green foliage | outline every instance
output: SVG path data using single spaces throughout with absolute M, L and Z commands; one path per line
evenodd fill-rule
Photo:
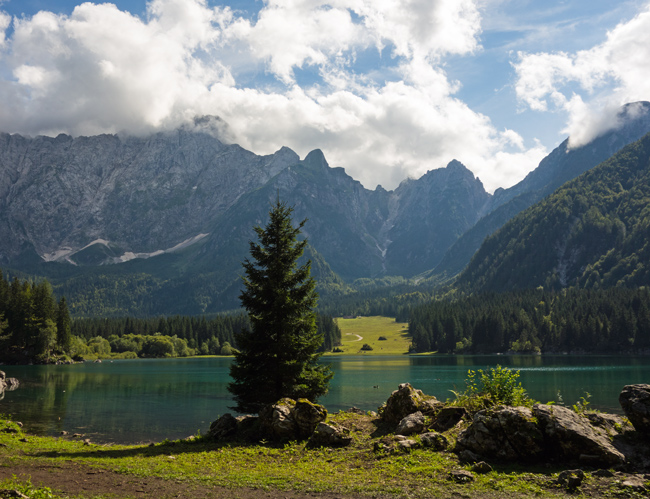
M 467 391 L 459 394 L 455 393 L 458 405 L 466 405 L 473 409 L 489 406 L 503 405 L 516 406 L 531 406 L 533 402 L 528 396 L 518 379 L 521 372 L 498 366 L 485 372 L 481 370 L 475 371 L 469 370 L 466 380 Z
M 371 351 L 373 350 L 372 346 L 366 343 L 365 342 L 361 348 L 362 351 Z
M 582 414 L 587 411 L 589 404 L 590 404 L 589 399 L 591 398 L 591 394 L 587 392 L 585 392 L 585 396 L 581 397 L 579 401 L 572 405 L 572 409 L 578 414 Z
M 20 479 L 13 474 L 11 479 L 5 479 L 0 481 L 0 489 L 8 491 L 16 491 L 22 495 L 22 497 L 27 497 L 31 499 L 56 499 L 60 496 L 55 495 L 49 487 L 36 487 L 32 485 L 31 480 Z M 8 495 L 5 497 L 15 497 L 12 495 Z
M 409 326 L 414 351 L 423 352 L 429 351 L 486 353 L 511 351 L 525 353 L 581 351 L 594 352 L 637 352 L 650 348 L 650 288 L 635 289 L 617 288 L 602 290 L 589 290 L 571 289 L 560 291 L 547 291 L 542 288 L 517 292 L 478 294 L 453 300 L 440 300 L 412 309 Z
M 650 246 L 648 242 L 650 217 L 650 134 L 624 148 L 611 158 L 564 185 L 547 198 L 522 212 L 485 240 L 457 281 L 456 287 L 465 292 L 504 291 L 542 286 L 548 289 L 558 289 L 570 286 L 595 289 L 609 287 L 629 287 L 650 285 Z
M 65 337 L 66 330 L 64 319 L 60 323 L 63 335 L 59 336 L 59 320 L 67 315 L 67 308 L 64 298 L 57 305 L 50 284 L 46 281 L 35 283 L 14 279 L 9 285 L 0 270 L 0 361 L 13 362 L 29 362 L 46 363 L 55 360 L 58 356 L 70 353 L 69 338 Z
M 269 212 L 269 221 L 266 227 L 254 227 L 260 243 L 250 241 L 250 251 L 252 260 L 246 259 L 243 264 L 245 274 L 243 278 L 244 288 L 240 296 L 243 307 L 248 311 L 251 328 L 243 331 L 237 338 L 238 351 L 230 371 L 233 381 L 228 387 L 236 403 L 235 410 L 242 412 L 257 412 L 263 407 L 284 397 L 316 399 L 327 392 L 329 382 L 333 374 L 329 367 L 316 364 L 320 354 L 318 350 L 323 342 L 323 336 L 318 333 L 314 308 L 316 304 L 315 282 L 310 275 L 310 261 L 299 267 L 297 262 L 302 254 L 307 243 L 297 239 L 305 220 L 294 229 L 291 217 L 293 210 L 278 200 Z

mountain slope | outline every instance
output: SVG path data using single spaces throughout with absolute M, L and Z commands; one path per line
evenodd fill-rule
M 36 261 L 67 260 L 72 263 L 92 263 L 98 255 L 91 256 L 91 262 L 75 261 L 74 254 L 96 244 L 105 247 L 98 250 L 110 258 L 166 251 L 206 233 L 206 227 L 229 208 L 242 194 L 262 185 L 280 171 L 300 158 L 286 147 L 269 156 L 258 156 L 235 145 L 225 145 L 205 131 L 181 129 L 171 133 L 162 133 L 143 138 L 108 135 L 73 138 L 69 136 L 25 138 L 18 135 L 0 134 L 0 243 L 0 264 L 9 264 L 30 249 Z
M 638 286 L 650 284 L 650 167 L 650 133 L 638 141 L 627 146 L 607 161 L 563 186 L 552 195 L 521 213 L 486 240 L 458 279 L 457 286 L 464 291 L 502 291 L 537 287 L 558 288 L 569 286 L 589 287 Z
M 485 210 L 487 214 L 457 240 L 447 252 L 441 262 L 430 274 L 435 275 L 444 275 L 451 277 L 463 270 L 486 237 L 493 233 L 520 212 L 553 192 L 563 184 L 606 160 L 626 145 L 638 140 L 650 131 L 650 102 L 639 102 L 624 106 L 618 116 L 619 127 L 598 137 L 588 144 L 579 148 L 570 149 L 568 138 L 540 162 L 539 166 L 516 185 L 508 189 L 498 189 L 486 205 Z

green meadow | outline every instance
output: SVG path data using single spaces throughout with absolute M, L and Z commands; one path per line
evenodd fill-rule
M 339 348 L 340 352 L 334 355 L 356 354 L 373 355 L 391 355 L 408 353 L 411 341 L 408 335 L 408 323 L 397 323 L 394 318 L 376 316 L 372 317 L 342 318 L 335 319 L 341 331 L 342 344 Z M 363 345 L 369 345 L 373 350 L 362 350 Z

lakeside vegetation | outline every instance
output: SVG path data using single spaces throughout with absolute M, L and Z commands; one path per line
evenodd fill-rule
M 518 381 L 519 372 L 498 367 L 486 372 L 468 372 L 467 389 L 446 402 L 449 407 L 463 407 L 467 412 L 458 424 L 452 424 L 436 433 L 446 445 L 427 447 L 424 436 L 412 435 L 410 445 L 399 445 L 394 424 L 381 416 L 353 409 L 327 415 L 326 423 L 348 429 L 352 441 L 344 447 L 315 446 L 306 441 L 250 441 L 245 437 L 221 440 L 199 433 L 181 440 L 137 445 L 97 445 L 83 435 L 58 438 L 27 435 L 20 425 L 0 414 L 0 487 L 29 492 L 29 497 L 48 499 L 71 496 L 80 498 L 103 497 L 106 489 L 112 485 L 111 495 L 147 497 L 202 496 L 218 487 L 244 498 L 280 498 L 287 492 L 294 494 L 330 493 L 342 497 L 407 497 L 415 499 L 434 497 L 513 498 L 548 498 L 579 494 L 592 497 L 645 497 L 646 491 L 621 483 L 628 477 L 644 477 L 632 469 L 622 473 L 595 473 L 596 469 L 587 467 L 578 486 L 568 485 L 559 478 L 567 466 L 560 461 L 516 463 L 495 459 L 481 468 L 460 458 L 455 445 L 462 431 L 471 423 L 476 412 L 489 407 L 534 404 Z M 35 471 L 44 471 L 42 483 L 34 483 L 24 477 Z M 427 425 L 436 424 L 436 415 L 425 418 Z M 574 407 L 573 411 L 582 414 L 585 407 Z M 7 470 L 14 476 L 6 478 Z
M 588 353 L 643 352 L 650 349 L 650 290 L 646 288 L 633 289 L 613 288 L 605 290 L 590 290 L 570 289 L 558 291 L 546 291 L 542 289 L 505 293 L 487 293 L 451 300 L 440 300 L 412 309 L 410 315 L 409 329 L 415 351 L 423 352 L 436 351 L 443 353 L 496 353 L 509 351 L 521 353 L 544 353 L 573 352 Z

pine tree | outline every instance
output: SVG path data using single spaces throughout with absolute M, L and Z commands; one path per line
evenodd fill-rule
M 314 308 L 317 300 L 314 281 L 310 274 L 310 261 L 299 267 L 297 263 L 308 241 L 297 239 L 306 220 L 302 221 L 297 228 L 293 228 L 291 215 L 294 210 L 278 199 L 269 212 L 270 219 L 266 227 L 254 227 L 260 243 L 250 241 L 250 253 L 253 261 L 246 259 L 243 264 L 245 275 L 243 279 L 244 289 L 240 295 L 241 304 L 249 313 L 250 328 L 242 331 L 237 337 L 237 351 L 230 372 L 233 382 L 227 387 L 233 395 L 236 405 L 233 409 L 239 412 L 257 412 L 266 405 L 273 403 L 284 397 L 316 399 L 326 393 L 333 374 L 328 367 L 317 364 L 320 354 L 318 350 L 324 339 L 316 329 Z
M 57 336 L 57 341 L 59 349 L 64 353 L 68 353 L 71 347 L 72 339 L 70 324 L 71 321 L 65 297 L 62 297 L 58 303 L 56 316 Z

